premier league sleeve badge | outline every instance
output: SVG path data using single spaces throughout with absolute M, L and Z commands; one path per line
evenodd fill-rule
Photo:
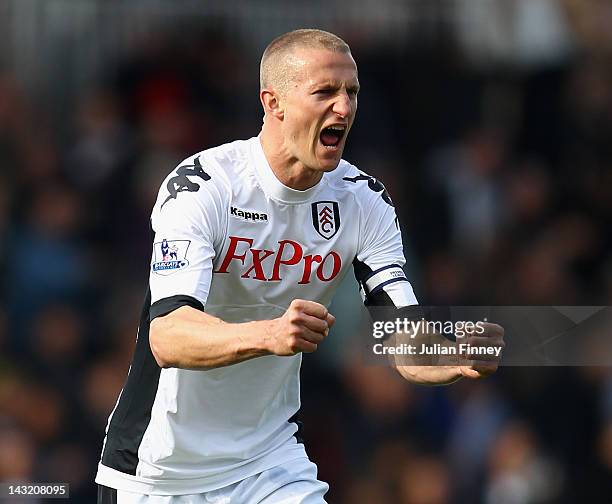
M 190 244 L 190 240 L 170 240 L 164 239 L 160 242 L 154 243 L 153 251 L 154 250 L 152 266 L 151 267 L 152 272 L 161 275 L 169 275 L 187 267 L 190 263 L 187 259 L 187 252 Z

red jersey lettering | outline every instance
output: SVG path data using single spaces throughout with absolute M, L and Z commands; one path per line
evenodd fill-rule
M 253 260 L 253 264 L 245 273 L 241 275 L 241 278 L 250 278 L 250 272 L 255 270 L 255 274 L 254 279 L 262 281 L 267 281 L 262 265 L 262 261 L 268 257 L 274 254 L 274 251 L 266 250 L 250 249 L 252 254 Z M 263 255 L 259 255 L 262 253 L 263 251 Z
M 280 272 L 281 263 L 288 266 L 296 265 L 301 261 L 303 254 L 303 250 L 300 244 L 291 240 L 281 240 L 279 243 L 279 250 L 275 259 L 272 277 L 268 280 L 273 281 L 281 281 Z M 293 254 L 290 259 L 284 260 L 282 258 L 284 250 L 287 245 L 291 245 L 293 248 Z
M 250 249 L 253 243 L 253 239 L 230 236 L 230 244 L 228 250 L 224 259 L 219 269 L 214 273 L 227 273 L 228 266 L 233 259 L 238 259 L 244 266 L 246 251 L 241 255 L 236 255 L 236 250 L 239 242 L 244 242 L 248 244 Z
M 320 281 L 328 282 L 335 278 L 340 271 L 342 263 L 340 254 L 332 250 L 323 257 L 319 254 L 309 254 L 304 256 L 303 246 L 294 240 L 282 240 L 278 242 L 279 246 L 278 251 L 252 248 L 254 240 L 249 238 L 230 236 L 230 244 L 219 268 L 214 273 L 228 273 L 230 264 L 234 260 L 238 260 L 240 264 L 248 268 L 240 274 L 242 279 L 253 279 L 261 281 L 281 281 L 281 266 L 293 267 L 301 263 L 302 272 L 300 281 L 297 283 L 302 285 L 310 283 L 313 272 L 313 265 L 317 265 L 315 271 L 316 276 Z M 264 269 L 264 261 L 275 254 L 272 266 L 272 276 L 268 278 Z M 242 252 L 237 251 L 241 243 L 250 247 Z M 244 264 L 250 251 L 251 263 Z

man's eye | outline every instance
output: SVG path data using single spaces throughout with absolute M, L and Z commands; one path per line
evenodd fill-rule
M 320 89 L 315 91 L 315 94 L 328 94 L 332 92 L 332 90 L 330 89 Z

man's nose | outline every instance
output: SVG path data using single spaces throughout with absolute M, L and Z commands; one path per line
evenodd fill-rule
M 350 98 L 346 92 L 339 94 L 334 102 L 332 111 L 342 118 L 346 118 L 350 116 L 352 106 Z

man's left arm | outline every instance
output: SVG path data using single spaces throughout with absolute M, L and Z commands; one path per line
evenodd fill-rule
M 353 262 L 355 276 L 359 284 L 361 296 L 372 317 L 376 317 L 376 307 L 394 307 L 397 311 L 397 316 L 402 317 L 408 310 L 413 318 L 421 319 L 417 298 L 402 268 L 405 263 L 401 234 L 394 206 L 386 190 L 372 199 L 368 213 L 362 217 L 365 221 L 363 234 L 358 253 Z M 411 382 L 426 385 L 448 385 L 464 377 L 476 379 L 487 376 L 496 371 L 500 360 L 501 352 L 493 352 L 478 358 L 483 360 L 471 360 L 458 353 L 455 361 L 446 360 L 442 362 L 434 356 L 419 360 L 417 364 L 399 362 L 392 354 L 392 364 L 405 379 Z M 481 323 L 482 332 L 467 335 L 462 342 L 474 347 L 489 346 L 503 348 L 503 328 L 497 324 Z M 457 343 L 450 341 L 438 334 L 418 334 L 412 336 L 425 343 L 459 347 Z

